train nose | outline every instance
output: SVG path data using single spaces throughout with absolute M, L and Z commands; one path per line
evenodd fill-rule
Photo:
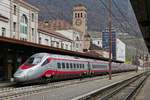
M 19 82 L 23 82 L 27 80 L 26 78 L 26 74 L 24 73 L 15 73 L 14 76 L 14 81 Z

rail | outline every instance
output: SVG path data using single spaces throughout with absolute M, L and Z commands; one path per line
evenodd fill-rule
M 135 95 L 137 90 L 141 87 L 142 83 L 143 85 L 145 81 L 146 80 L 150 73 L 149 72 L 145 72 L 143 73 L 142 73 L 138 75 L 133 77 L 126 80 L 120 81 L 107 86 L 96 90 L 86 94 L 73 98 L 72 100 L 129 100 Z
M 22 86 L 20 87 L 19 85 L 19 87 L 15 85 L 13 86 L 0 88 L 0 100 L 3 100 L 10 99 L 26 95 L 30 95 L 35 94 L 40 92 L 45 91 L 49 89 L 59 88 L 64 87 L 70 85 L 78 84 L 88 82 L 92 80 L 92 81 L 101 79 L 109 77 L 107 76 L 97 76 L 99 77 L 86 78 L 82 80 L 78 79 L 65 81 L 55 82 L 47 84 L 32 85 L 30 86 L 26 85 L 28 86 Z M 123 73 L 113 74 L 113 77 L 117 76 L 121 74 L 126 74 L 130 72 L 125 72 L 127 73 Z

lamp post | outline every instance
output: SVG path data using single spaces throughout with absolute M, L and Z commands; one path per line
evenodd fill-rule
M 109 15 L 108 19 L 109 23 L 109 80 L 111 80 L 112 79 L 111 70 L 112 56 L 111 58 L 112 50 L 112 34 L 111 30 L 112 24 L 112 0 L 109 0 Z

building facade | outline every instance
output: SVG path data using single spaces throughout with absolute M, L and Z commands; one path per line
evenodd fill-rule
M 82 41 L 80 35 L 82 33 L 74 29 L 70 29 L 68 30 L 59 30 L 55 31 L 67 37 L 73 41 L 72 48 L 73 52 L 74 51 L 82 52 L 83 48 Z
M 0 3 L 0 10 L 1 8 L 0 17 L 0 26 L 1 30 L 0 35 L 5 37 L 17 39 L 25 41 L 34 42 L 32 43 L 36 43 L 38 42 L 37 38 L 38 40 L 37 28 L 38 30 L 38 12 L 39 12 L 38 8 L 35 7 L 29 4 L 22 0 L 2 0 Z
M 125 50 L 126 52 L 126 47 L 125 43 L 124 43 L 119 39 L 116 37 L 116 31 L 112 30 L 112 42 L 111 40 L 112 44 L 112 59 L 121 61 L 125 62 L 126 58 L 126 53 Z M 108 51 L 109 51 L 109 40 L 110 36 L 109 38 L 109 33 L 110 32 L 106 31 L 102 33 L 102 47 Z
M 73 41 L 72 40 L 57 32 L 51 30 L 45 29 L 39 27 L 38 32 L 39 39 L 37 40 L 39 40 L 38 43 L 44 45 L 53 47 L 63 49 L 69 50 L 73 50 L 72 45 L 73 45 Z
M 102 48 L 102 32 L 92 31 L 88 31 L 89 34 L 91 38 L 93 44 L 95 44 L 97 46 Z
M 102 48 L 107 49 L 105 50 L 109 50 L 109 39 L 110 41 L 109 37 L 109 33 L 107 29 L 106 31 L 102 32 Z M 112 59 L 116 60 L 116 33 L 113 29 L 112 31 L 112 42 L 111 40 L 112 46 Z
M 73 28 L 75 28 L 81 31 L 82 32 L 81 37 L 82 35 L 82 39 L 87 32 L 87 10 L 85 6 L 81 4 L 77 5 L 76 4 L 73 8 L 73 19 L 72 24 L 73 22 Z
M 11 32 L 10 37 L 13 38 L 25 41 L 34 42 L 32 43 L 37 43 L 38 35 L 38 30 L 37 32 L 38 26 L 38 10 L 39 12 L 38 8 L 35 7 L 27 3 L 22 0 L 11 0 L 11 8 L 12 6 L 11 15 L 12 13 L 11 18 Z
M 73 8 L 73 19 L 72 24 L 73 28 L 74 28 L 82 32 L 83 33 L 79 35 L 82 35 L 80 36 L 82 41 L 84 42 L 82 42 L 83 46 L 83 51 L 88 51 L 90 46 L 91 39 L 89 39 L 89 35 L 87 31 L 87 10 L 85 6 L 81 4 L 77 4 L 79 5 L 75 5 Z
M 116 39 L 116 60 L 125 62 L 126 58 L 126 53 L 125 50 L 126 52 L 126 47 L 125 43 L 123 43 L 120 39 Z
M 23 46 L 22 43 L 23 45 L 25 41 L 31 43 L 38 43 L 38 35 L 37 31 L 38 27 L 38 12 L 39 12 L 38 8 L 35 7 L 29 4 L 22 0 L 1 0 L 0 3 L 0 36 L 1 40 L 5 39 L 5 40 L 9 41 L 11 40 L 19 42 L 22 47 Z M 24 62 L 26 57 L 28 57 L 34 52 L 25 52 L 27 51 L 22 48 L 18 49 L 17 46 L 10 46 L 14 43 L 8 45 L 7 42 L 5 45 L 4 42 L 0 42 L 3 48 L 1 48 L 0 52 L 3 52 L 1 53 L 0 54 L 0 80 L 6 80 L 11 78 L 14 72 L 18 67 L 18 66 Z
M 10 14 L 11 16 L 10 11 L 10 0 L 3 0 L 1 1 L 0 2 L 0 36 L 10 37 L 10 23 L 11 19 L 10 21 Z

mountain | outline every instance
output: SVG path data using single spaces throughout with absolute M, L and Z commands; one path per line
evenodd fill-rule
M 49 20 L 62 19 L 72 23 L 72 7 L 78 4 L 82 4 L 86 6 L 88 15 L 88 30 L 91 31 L 104 31 L 104 30 L 108 25 L 108 0 L 25 0 L 29 3 L 39 8 L 40 9 L 39 16 L 39 20 Z M 126 44 L 126 53 L 127 59 L 130 59 L 130 61 L 132 57 L 135 56 L 136 49 L 134 48 L 138 48 L 141 53 L 144 52 L 139 49 L 143 48 L 146 53 L 147 51 L 147 49 L 145 45 L 144 41 L 137 23 L 136 18 L 134 14 L 133 10 L 130 3 L 130 0 L 112 0 L 112 16 L 113 16 L 112 20 L 113 28 L 115 28 L 117 32 L 121 33 L 129 33 L 129 35 L 128 36 L 122 35 L 122 37 L 118 37 Z M 134 39 L 137 38 L 136 40 Z M 137 44 L 138 42 L 138 46 Z
M 88 30 L 101 31 L 103 31 L 108 25 L 108 0 L 25 0 L 29 3 L 39 8 L 40 10 L 39 16 L 39 20 L 50 20 L 59 19 L 63 19 L 71 23 L 72 23 L 72 9 L 74 5 L 78 4 L 82 4 L 86 6 L 88 11 Z M 130 33 L 128 34 L 133 35 L 140 36 L 141 38 L 141 33 L 138 27 L 137 22 L 135 17 L 131 6 L 129 0 L 112 0 L 112 10 L 113 22 L 113 26 L 117 31 L 121 32 Z

